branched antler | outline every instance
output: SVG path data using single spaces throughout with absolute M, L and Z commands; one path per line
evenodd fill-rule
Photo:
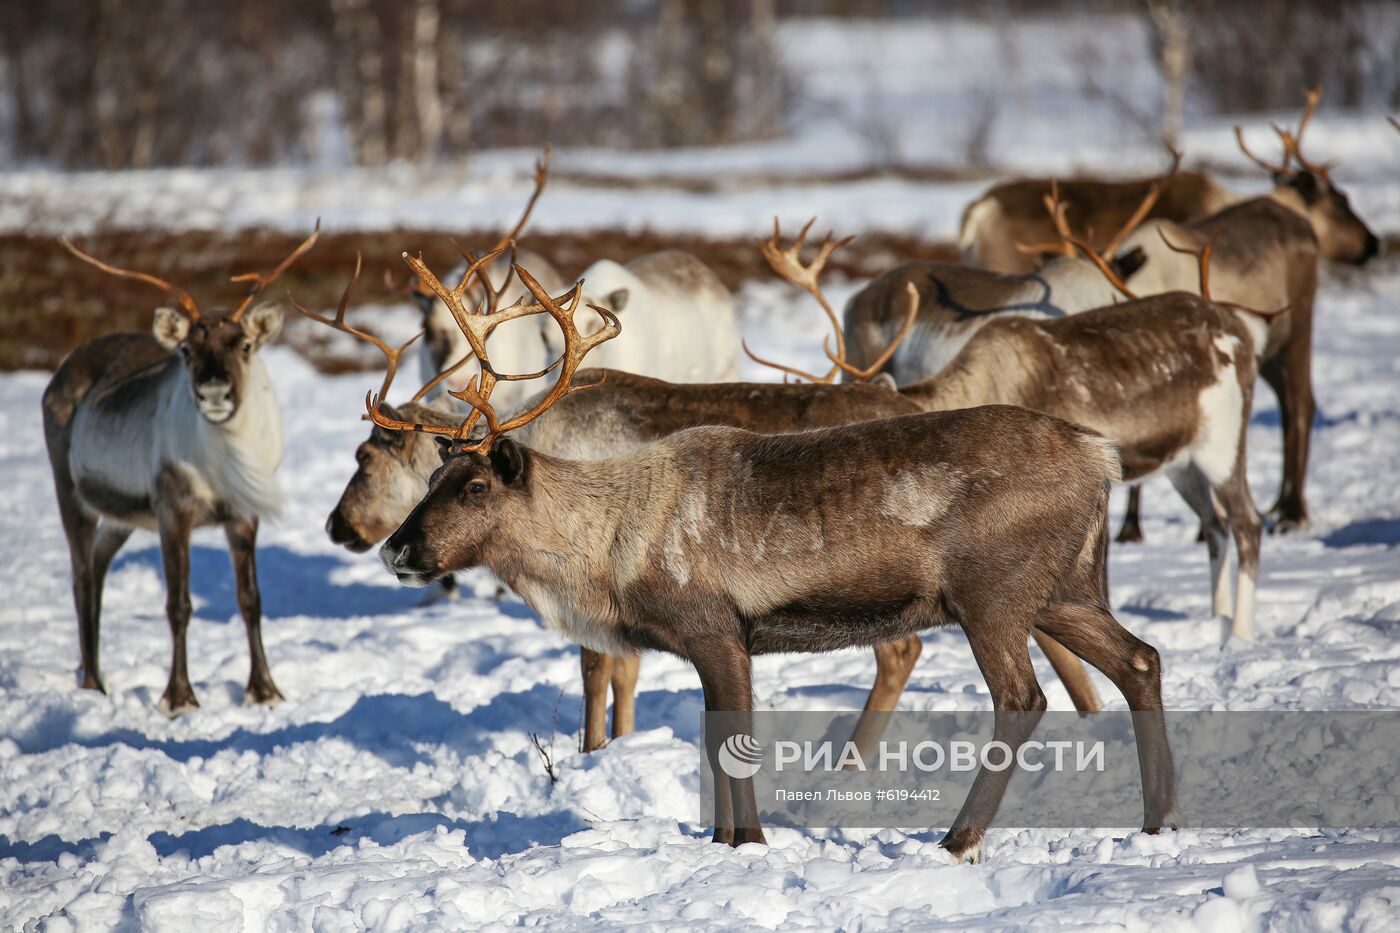
M 1129 232 L 1141 222 L 1157 199 L 1167 179 L 1176 171 L 1180 156 L 1176 149 L 1171 149 L 1173 160 L 1167 174 L 1152 183 L 1147 194 L 1129 219 L 1110 242 L 1110 247 L 1101 252 L 1092 246 L 1092 231 L 1084 238 L 1074 235 L 1067 222 L 1063 203 L 1059 200 L 1057 187 L 1052 183 L 1052 193 L 1045 198 L 1046 208 L 1061 239 L 1060 243 L 1036 247 L 1033 252 L 1060 251 L 1072 257 L 1077 251 L 1092 263 L 1118 291 L 1131 300 L 1135 300 L 1139 297 L 1128 288 L 1106 257 L 1113 254 Z
M 200 312 L 193 298 L 188 291 L 165 280 L 149 274 L 120 268 L 108 264 L 79 249 L 65 236 L 60 238 L 62 245 L 74 256 L 108 274 L 121 278 L 144 282 L 158 287 L 175 296 L 181 311 L 192 322 L 199 320 Z
M 1292 307 L 1287 305 L 1277 310 L 1266 311 L 1212 297 L 1210 290 L 1210 264 L 1215 245 L 1215 235 L 1211 236 L 1200 250 L 1176 245 L 1167 237 L 1165 230 L 1159 229 L 1158 232 L 1166 246 L 1174 252 L 1198 257 L 1199 267 L 1199 289 L 1202 297 L 1215 304 L 1258 316 L 1267 320 L 1287 312 Z
M 1283 159 L 1281 163 L 1272 163 L 1258 157 L 1246 147 L 1241 126 L 1235 125 L 1234 130 L 1238 146 L 1247 158 L 1272 174 L 1279 175 L 1288 174 L 1291 161 L 1296 161 L 1300 167 L 1326 179 L 1332 165 L 1324 163 L 1315 163 L 1306 159 L 1301 152 L 1302 138 L 1313 117 L 1321 99 L 1322 87 L 1318 85 L 1304 92 L 1305 106 L 1296 129 L 1290 132 L 1274 124 L 1270 125 L 1282 143 Z
M 918 295 L 911 282 L 909 286 L 911 298 L 906 318 L 898 332 L 885 349 L 869 367 L 862 369 L 847 363 L 845 336 L 839 320 L 820 286 L 820 277 L 828 259 L 835 251 L 853 240 L 854 236 L 836 240 L 828 233 L 813 260 L 804 266 L 801 261 L 801 251 L 815 219 L 808 220 L 790 247 L 782 249 L 780 226 L 775 217 L 772 238 L 759 244 L 762 255 L 777 275 L 808 292 L 820 305 L 833 329 L 835 338 L 835 350 L 830 349 L 829 338 L 823 339 L 823 350 L 834 365 L 823 377 L 757 356 L 742 342 L 745 353 L 756 362 L 783 372 L 786 376 L 790 375 L 816 383 L 831 384 L 842 370 L 863 381 L 873 378 L 885 365 L 911 330 L 918 310 Z
M 231 282 L 251 282 L 252 286 L 240 304 L 230 316 L 229 320 L 237 323 L 257 295 L 282 274 L 298 259 L 314 246 L 319 237 L 320 229 L 320 221 L 318 217 L 312 234 L 295 249 L 271 273 L 265 274 L 252 272 L 231 276 Z
M 379 398 L 386 398 L 395 376 L 403 353 L 424 334 L 420 331 L 396 348 L 390 347 L 387 343 L 370 332 L 359 329 L 346 323 L 345 317 L 353 291 L 361 274 L 362 256 L 357 252 L 354 274 L 344 290 L 333 319 L 309 310 L 289 296 L 293 308 L 307 318 L 352 336 L 377 348 L 386 358 L 386 373 L 379 392 Z
M 604 327 L 585 338 L 576 327 L 574 316 L 581 301 L 583 282 L 579 281 L 567 295 L 554 298 L 518 263 L 512 268 L 536 302 L 527 306 L 522 300 L 492 313 L 473 314 L 466 309 L 463 298 L 471 278 L 502 251 L 498 249 L 472 262 L 456 288 L 446 288 L 418 257 L 403 256 L 416 273 L 448 306 L 479 362 L 482 371 L 462 389 L 448 394 L 472 407 L 472 411 L 456 429 L 389 418 L 379 411 L 379 400 L 367 392 L 366 405 L 368 416 L 378 425 L 390 430 L 416 431 L 450 437 L 461 450 L 485 455 L 500 436 L 533 421 L 566 395 L 592 386 L 574 386 L 571 380 L 589 351 L 620 333 L 620 323 L 610 310 L 593 304 L 587 305 L 604 319 Z M 560 357 L 543 370 L 532 374 L 498 374 L 492 367 L 485 342 L 498 326 L 511 320 L 539 313 L 549 314 L 564 332 L 564 350 Z M 559 378 L 549 392 L 527 411 L 501 422 L 489 400 L 496 383 L 541 377 L 560 366 Z M 486 419 L 487 433 L 475 444 L 466 444 L 481 417 Z
M 916 319 L 919 305 L 919 296 L 915 284 L 909 281 L 906 285 L 908 301 L 905 319 L 897 333 L 881 354 L 868 366 L 863 369 L 858 368 L 832 353 L 827 340 L 823 340 L 823 348 L 828 358 L 843 371 L 852 376 L 859 382 L 869 381 L 882 370 L 908 335 Z

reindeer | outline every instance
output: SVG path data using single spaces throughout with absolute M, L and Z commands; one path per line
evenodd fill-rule
M 964 211 L 959 242 L 969 263 L 1008 273 L 1022 273 L 1035 269 L 1035 258 L 1015 249 L 1015 243 L 1049 239 L 1054 234 L 1039 207 L 1051 184 L 1051 179 L 1023 179 L 994 186 Z M 1270 173 L 1275 187 L 1270 196 L 1310 218 L 1325 259 L 1361 265 L 1379 253 L 1380 241 L 1352 210 L 1346 195 L 1332 181 L 1326 167 L 1298 159 L 1298 170 L 1289 170 L 1287 154 L 1280 165 L 1256 157 L 1247 149 L 1241 127 L 1235 127 L 1236 141 L 1249 159 Z M 1147 179 L 1116 182 L 1080 178 L 1059 184 L 1076 229 L 1105 231 L 1117 228 L 1151 182 Z M 1149 217 L 1179 224 L 1188 224 L 1219 213 L 1242 199 L 1202 173 L 1183 171 L 1175 174 Z M 1321 97 L 1320 85 L 1306 92 L 1305 112 L 1296 132 L 1289 134 L 1275 126 L 1286 147 L 1297 144 Z M 1108 255 L 1107 243 L 1089 235 L 1088 240 L 1100 252 Z
M 1301 140 L 1320 99 L 1321 88 L 1308 91 L 1305 109 L 1296 130 L 1275 129 L 1283 145 L 1283 161 L 1270 164 L 1248 151 L 1241 128 L 1235 127 L 1237 139 L 1245 156 L 1271 172 L 1277 187 L 1271 195 L 1234 204 L 1216 213 L 1183 224 L 1164 220 L 1149 221 L 1123 242 L 1125 250 L 1141 250 L 1148 262 L 1124 275 L 1135 292 L 1146 295 L 1197 289 L 1196 264 L 1169 248 L 1168 241 L 1200 251 L 1213 242 L 1213 271 L 1219 297 L 1248 306 L 1287 308 L 1264 326 L 1252 314 L 1243 316 L 1252 331 L 1259 372 L 1278 397 L 1284 446 L 1283 477 L 1278 496 L 1268 513 L 1274 531 L 1284 532 L 1306 527 L 1309 520 L 1305 491 L 1311 429 L 1315 408 L 1311 379 L 1311 354 L 1318 257 L 1362 265 L 1379 252 L 1379 240 L 1352 211 L 1346 196 L 1330 179 L 1329 166 L 1310 161 L 1302 153 Z M 1118 540 L 1140 540 L 1140 497 L 1134 488 Z
M 592 264 L 579 277 L 590 285 L 584 301 L 602 303 L 627 322 L 626 336 L 598 348 L 594 365 L 677 382 L 723 382 L 737 379 L 740 341 L 731 293 L 712 270 L 694 255 L 674 249 L 640 256 L 623 265 L 606 258 Z M 555 340 L 550 349 L 556 357 L 562 349 Z
M 1231 635 L 1252 639 L 1261 524 L 1247 484 L 1245 439 L 1256 372 L 1250 330 L 1235 313 L 1238 309 L 1265 321 L 1271 314 L 1211 299 L 1206 278 L 1210 249 L 1201 253 L 1201 296 L 1177 292 L 1140 299 L 1118 279 L 1109 263 L 1080 238 L 1069 238 L 1131 300 L 1052 321 L 1002 315 L 980 329 L 946 368 L 924 381 L 901 387 L 901 394 L 929 412 L 993 404 L 1018 405 L 1043 411 L 1113 438 L 1122 456 L 1124 480 L 1135 484 L 1159 472 L 1165 473 L 1202 522 L 1210 552 L 1213 613 L 1232 616 Z M 1231 586 L 1225 570 L 1227 527 L 1233 534 L 1239 558 L 1238 582 L 1231 612 Z
M 70 353 L 47 386 L 42 403 L 46 439 L 61 516 L 70 551 L 84 688 L 107 692 L 99 671 L 98 651 L 102 590 L 109 565 L 135 527 L 159 533 L 167 590 L 167 615 L 173 638 L 172 672 L 158 706 L 170 716 L 199 707 L 186 670 L 186 633 L 190 619 L 189 550 L 191 529 L 217 523 L 224 527 L 234 567 L 238 601 L 247 632 L 251 661 L 246 702 L 272 704 L 283 699 L 271 676 L 261 639 L 261 605 L 256 573 L 255 545 L 260 516 L 275 514 L 282 499 L 275 475 L 283 452 L 280 410 L 259 350 L 279 333 L 283 314 L 276 303 L 253 304 L 254 298 L 315 244 L 320 226 L 271 273 L 237 275 L 232 281 L 252 283 L 237 308 L 202 314 L 189 292 L 155 276 L 110 266 L 63 240 L 70 254 L 110 275 L 149 283 L 176 297 L 178 308 L 157 307 L 152 334 L 119 333 L 93 339 Z
M 1155 187 L 1159 189 L 1145 215 L 1183 221 L 1213 213 L 1238 198 L 1204 173 L 1178 170 L 1180 153 L 1168 147 L 1172 165 L 1164 175 L 1129 180 L 1026 178 L 998 183 L 969 205 L 961 217 L 959 245 L 968 264 L 1008 275 L 1026 275 L 1038 269 L 1043 258 L 1036 252 L 1018 248 L 1018 244 L 1053 241 L 1057 233 L 1041 207 L 1054 188 L 1068 214 L 1068 220 L 1075 228 L 1088 231 L 1087 240 L 1103 255 L 1113 255 L 1110 245 L 1119 238 L 1108 236 L 1108 231 L 1130 229 L 1142 221 L 1136 212 Z
M 1273 314 L 1178 292 L 1140 300 L 1116 274 L 1111 264 L 1068 229 L 1058 203 L 1049 200 L 1046 206 L 1065 241 L 1082 252 L 1129 301 L 1058 319 L 1032 319 L 1012 315 L 996 316 L 970 338 L 948 366 L 926 380 L 901 386 L 899 393 L 928 412 L 995 404 L 1018 405 L 1042 411 L 1100 432 L 1117 443 L 1123 459 L 1123 480 L 1134 483 L 1163 471 L 1201 519 L 1210 549 L 1213 613 L 1232 616 L 1231 635 L 1251 639 L 1261 526 L 1245 476 L 1245 440 L 1255 371 L 1250 332 L 1234 311 L 1245 311 L 1262 320 Z M 1231 585 L 1225 570 L 1227 526 L 1234 536 L 1239 556 L 1239 580 L 1232 613 Z M 839 368 L 855 370 L 827 347 L 827 354 Z M 1210 250 L 1202 252 L 1202 288 L 1208 289 L 1205 267 Z M 784 372 L 813 379 L 810 374 L 780 366 Z
M 706 425 L 723 425 L 763 433 L 784 433 L 916 413 L 920 408 L 884 386 L 865 384 L 864 377 L 877 374 L 916 321 L 917 294 L 907 291 L 904 324 L 874 363 L 850 385 L 833 384 L 841 369 L 836 366 L 810 384 L 777 385 L 769 383 L 676 384 L 616 370 L 588 369 L 578 375 L 597 386 L 587 393 L 567 395 L 538 418 L 520 427 L 514 436 L 539 452 L 570 459 L 593 460 L 623 455 L 680 430 Z M 394 432 L 375 425 L 357 451 L 357 469 L 327 522 L 332 539 L 356 551 L 366 551 L 396 528 L 427 491 L 429 479 L 441 463 L 437 450 L 426 434 Z M 614 738 L 632 731 L 638 663 L 636 656 L 607 656 L 584 647 L 581 653 L 585 716 L 583 748 L 588 752 L 604 746 L 607 734 L 607 693 L 611 685 L 614 702 L 612 734 Z M 883 727 L 884 714 L 894 709 L 923 647 L 919 637 L 876 645 L 877 675 L 853 739 L 862 750 L 872 749 Z M 830 254 L 841 245 L 828 239 L 811 270 L 802 268 L 799 257 L 802 241 L 783 251 L 775 228 L 774 238 L 762 246 L 763 254 L 777 273 L 798 283 L 821 303 L 837 332 L 838 348 L 844 348 L 839 324 L 815 281 Z M 1066 687 L 1076 708 L 1085 712 L 1099 709 L 1097 693 L 1077 657 L 1037 630 L 1033 635 Z M 386 400 L 403 346 L 395 351 L 373 336 L 343 323 L 356 278 L 351 278 L 334 319 L 314 314 L 294 303 L 296 309 L 310 318 L 360 337 L 377 346 L 387 359 L 387 374 L 378 396 Z M 437 386 L 431 381 L 405 405 L 379 404 L 387 417 L 447 427 L 460 420 L 419 400 Z M 443 305 L 460 299 L 445 291 Z M 494 306 L 486 301 L 485 313 L 494 313 Z
M 853 295 L 845 307 L 843 317 L 852 365 L 867 367 L 902 324 L 903 294 L 910 286 L 918 290 L 920 312 L 913 331 L 884 368 L 900 386 L 926 378 L 942 370 L 982 326 L 1003 316 L 1058 318 L 1122 301 L 1121 294 L 1090 260 L 1082 257 L 1063 237 L 1057 242 L 1015 244 L 1023 253 L 1054 257 L 1034 272 L 1011 275 L 954 263 L 930 261 L 909 262 L 878 276 Z M 1104 248 L 1104 254 L 1113 257 L 1124 240 L 1151 212 L 1176 172 L 1176 158 L 1168 173 L 1149 184 L 1143 197 Z M 1068 230 L 1067 208 L 1058 185 L 1052 182 L 1044 200 L 1057 236 Z M 1138 270 L 1146 254 L 1138 247 L 1112 260 L 1117 275 L 1122 278 Z
M 1143 773 L 1145 826 L 1155 832 L 1172 811 L 1172 773 L 1161 708 L 1159 654 L 1115 621 L 1105 591 L 1107 493 L 1119 470 L 1113 444 L 1086 429 L 1025 409 L 998 406 L 914 415 L 793 434 L 765 435 L 719 426 L 688 428 L 618 458 L 588 461 L 551 457 L 508 438 L 571 393 L 587 389 L 573 380 L 586 353 L 619 332 L 616 316 L 596 304 L 605 326 L 584 337 L 574 323 L 582 288 L 555 299 L 517 267 L 536 304 L 475 316 L 457 301 L 454 313 L 480 362 L 481 376 L 456 395 L 474 411 L 455 428 L 393 418 L 367 393 L 366 413 L 381 429 L 436 434 L 449 447 L 425 497 L 380 548 L 381 559 L 403 584 L 420 586 L 457 569 L 485 565 L 521 595 L 546 624 L 592 650 L 614 654 L 664 650 L 694 664 L 709 711 L 734 713 L 730 728 L 707 729 L 706 744 L 712 765 L 730 729 L 751 731 L 751 655 L 780 651 L 817 652 L 902 639 L 935 625 L 957 623 L 965 629 L 998 711 L 994 738 L 1019 747 L 1046 706 L 1025 643 L 1031 630 L 1041 630 L 1105 672 L 1134 710 Z M 498 418 L 489 400 L 497 380 L 485 341 L 498 323 L 546 312 L 564 333 L 559 380 L 527 410 L 505 421 Z M 715 766 L 716 843 L 765 842 L 750 780 L 729 779 Z M 983 770 L 943 844 L 956 858 L 974 857 L 1010 774 Z M 472 442 L 475 425 L 484 420 L 486 435 Z

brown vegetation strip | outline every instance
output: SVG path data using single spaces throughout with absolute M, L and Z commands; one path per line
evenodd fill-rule
M 87 339 L 114 331 L 147 329 L 160 297 L 149 285 L 115 279 L 77 261 L 52 236 L 0 235 L 0 370 L 54 368 L 68 351 Z M 148 272 L 189 289 L 201 306 L 211 309 L 237 302 L 239 287 L 228 282 L 230 274 L 273 268 L 305 236 L 264 230 L 183 232 L 136 230 L 107 231 L 78 239 L 78 246 L 115 265 Z M 386 270 L 402 283 L 409 273 L 400 255 L 403 251 L 421 252 L 431 268 L 447 271 L 459 261 L 448 235 L 469 247 L 492 242 L 499 233 L 406 229 L 323 233 L 318 245 L 281 278 L 268 297 L 283 297 L 289 289 L 304 305 L 332 308 L 353 267 L 356 250 L 364 253 L 365 269 L 356 301 L 370 303 L 394 300 L 382 277 Z M 772 279 L 754 240 L 603 231 L 528 235 L 521 244 L 551 259 L 566 277 L 577 275 L 595 260 L 606 257 L 625 262 L 642 254 L 665 249 L 682 249 L 698 255 L 733 289 L 752 278 Z M 953 246 L 889 234 L 864 234 L 831 259 L 831 270 L 852 277 L 869 277 L 908 259 L 957 259 Z M 346 361 L 322 357 L 311 347 L 299 347 L 319 368 L 343 369 Z

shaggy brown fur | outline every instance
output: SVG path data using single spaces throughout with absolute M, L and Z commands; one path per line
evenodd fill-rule
M 1027 652 L 1027 635 L 1039 628 L 1106 673 L 1135 710 L 1161 713 L 1158 653 L 1115 622 L 1106 597 L 1105 513 L 1108 485 L 1119 477 L 1113 445 L 1084 429 L 1026 409 L 996 406 L 954 412 L 921 414 L 797 434 L 763 435 L 722 427 L 688 429 L 614 460 L 576 461 L 545 456 L 504 439 L 487 456 L 453 455 L 434 478 L 428 494 L 380 551 L 401 582 L 423 584 L 454 569 L 485 565 L 516 590 L 554 628 L 598 651 L 666 650 L 695 664 L 709 710 L 736 712 L 735 728 L 748 730 L 751 655 L 770 652 L 819 651 L 899 640 L 935 625 L 962 625 L 999 711 L 1037 714 L 1046 707 Z M 1160 826 L 1173 805 L 1170 759 L 1160 714 L 1140 718 L 1147 828 Z M 1009 772 L 982 772 L 944 845 L 958 857 L 974 850 L 1004 791 Z M 718 769 L 716 842 L 763 842 L 750 782 L 727 779 Z M 997 722 L 996 738 L 1016 747 L 1033 727 L 1035 715 Z M 706 733 L 712 763 L 725 734 Z
M 576 374 L 580 384 L 599 383 L 595 388 L 568 396 L 516 435 L 521 442 L 552 455 L 588 460 L 608 458 L 688 428 L 717 424 L 765 433 L 783 433 L 916 413 L 920 408 L 884 386 L 746 383 L 680 384 L 609 370 L 589 369 Z M 390 433 L 376 427 L 357 452 L 358 468 L 326 525 L 333 542 L 361 551 L 389 535 L 427 490 L 427 481 L 440 462 L 436 445 L 426 435 Z M 585 704 L 584 749 L 591 751 L 606 743 L 607 688 L 611 684 L 614 698 L 613 737 L 629 732 L 637 665 L 636 657 L 600 655 L 585 647 L 581 656 Z M 917 637 L 876 646 L 877 676 L 856 734 L 863 750 L 872 748 L 880 733 L 881 713 L 894 709 L 922 648 Z M 1036 632 L 1036 640 L 1063 681 L 1077 709 L 1090 712 L 1099 708 L 1097 693 L 1078 659 L 1048 637 Z M 434 424 L 456 424 L 456 419 L 424 405 L 401 406 L 391 417 Z

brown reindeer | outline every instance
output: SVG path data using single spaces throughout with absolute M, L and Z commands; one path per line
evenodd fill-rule
M 1057 204 L 1048 205 L 1060 232 L 1131 300 L 1053 320 L 998 315 L 975 333 L 947 366 L 929 379 L 899 388 L 900 394 L 929 412 L 995 404 L 1017 405 L 1042 411 L 1100 432 L 1116 442 L 1123 459 L 1123 478 L 1133 483 L 1163 471 L 1203 522 L 1210 550 L 1213 613 L 1232 616 L 1232 635 L 1252 638 L 1254 593 L 1258 572 L 1260 524 L 1246 480 L 1245 436 L 1256 373 L 1250 332 L 1232 306 L 1180 292 L 1140 299 L 1121 283 L 1109 262 L 1069 231 Z M 1233 533 L 1239 556 L 1238 586 L 1233 601 L 1226 563 L 1227 529 Z M 1270 313 L 1249 311 L 1265 327 Z
M 1246 147 L 1242 130 L 1236 126 L 1236 139 L 1248 158 L 1270 173 L 1275 187 L 1271 196 L 1309 217 L 1326 259 L 1362 265 L 1379 252 L 1380 241 L 1353 212 L 1346 196 L 1331 179 L 1328 166 L 1303 160 L 1296 149 L 1321 97 L 1321 86 L 1306 92 L 1305 110 L 1297 129 L 1291 132 L 1274 127 L 1286 147 L 1283 163 L 1272 163 L 1254 156 Z M 964 210 L 960 240 L 966 259 L 973 264 L 1008 273 L 1024 273 L 1036 268 L 1036 257 L 1016 250 L 1016 243 L 1044 241 L 1053 237 L 1053 230 L 1040 207 L 1053 182 L 1049 178 L 1018 180 L 997 185 Z M 1104 231 L 1118 229 L 1151 183 L 1151 179 L 1120 181 L 1073 179 L 1058 183 L 1075 230 Z M 1214 215 L 1241 199 L 1202 173 L 1182 171 L 1174 175 L 1148 217 L 1183 224 Z M 1088 240 L 1099 252 L 1107 253 L 1106 242 L 1091 235 Z M 1295 170 L 1289 167 L 1289 151 L 1299 164 Z
M 256 574 L 255 545 L 260 516 L 276 512 L 282 498 L 274 475 L 282 455 L 281 412 L 258 350 L 278 334 L 282 311 L 275 303 L 252 304 L 254 297 L 316 243 L 319 228 L 270 273 L 238 275 L 232 281 L 252 284 L 236 308 L 202 313 L 188 292 L 154 276 L 113 267 L 62 241 L 73 255 L 107 273 L 152 284 L 177 297 L 179 308 L 157 307 L 152 334 L 119 333 L 98 338 L 79 346 L 64 360 L 45 390 L 42 403 L 46 438 L 60 512 L 69 545 L 79 629 L 83 687 L 106 692 L 99 670 L 98 650 L 103 583 L 111 561 L 135 527 L 159 532 L 167 590 L 167 615 L 174 641 L 171 674 L 159 705 L 169 716 L 199 706 L 187 674 L 186 633 L 191 615 L 189 588 L 189 543 L 194 527 L 223 524 L 233 561 L 239 606 L 246 626 L 252 663 L 246 701 L 267 704 L 283 699 L 270 674 L 261 639 L 261 606 Z
M 1092 432 L 1026 409 L 996 406 L 956 412 L 921 414 L 795 434 L 767 435 L 715 426 L 684 430 L 618 458 L 586 462 L 548 456 L 505 437 L 566 396 L 585 353 L 618 330 L 609 312 L 603 330 L 584 338 L 572 321 L 581 289 L 554 299 L 521 270 L 537 304 L 493 316 L 457 315 L 481 363 L 483 377 L 459 395 L 476 409 L 460 426 L 446 427 L 395 419 L 367 397 L 367 413 L 381 428 L 438 434 L 450 447 L 424 498 L 379 551 L 386 566 L 406 585 L 423 585 L 452 570 L 485 565 L 515 589 L 548 625 L 594 650 L 616 654 L 662 650 L 692 662 L 701 680 L 708 711 L 734 713 L 733 729 L 751 731 L 751 656 L 771 652 L 816 652 L 892 641 L 943 623 L 963 626 L 994 700 L 998 714 L 994 738 L 1017 748 L 1046 706 L 1025 644 L 1032 629 L 1045 632 L 1106 673 L 1134 709 L 1143 773 L 1146 829 L 1161 827 L 1173 807 L 1172 775 L 1161 710 L 1159 654 L 1116 623 L 1105 594 L 1107 492 L 1119 469 L 1113 445 Z M 497 320 L 541 311 L 553 317 L 565 335 L 559 382 L 526 412 L 499 420 L 488 401 L 495 380 L 484 345 Z M 751 781 L 726 778 L 716 765 L 716 843 L 764 842 Z M 943 845 L 957 858 L 973 856 L 1010 775 L 982 770 Z M 706 744 L 713 765 L 726 733 L 707 729 Z M 472 430 L 484 418 L 487 431 L 477 439 Z
M 602 459 L 622 455 L 678 431 L 705 425 L 723 425 L 763 433 L 784 433 L 917 413 L 919 407 L 886 387 L 860 384 L 832 385 L 841 369 L 834 365 L 825 377 L 811 377 L 812 384 L 777 385 L 769 383 L 678 384 L 613 370 L 587 370 L 579 375 L 597 386 L 587 393 L 569 395 L 514 434 L 520 441 L 541 452 L 571 459 Z M 365 550 L 391 533 L 427 491 L 429 479 L 441 461 L 427 435 L 389 431 L 375 425 L 357 451 L 358 467 L 327 522 L 332 538 L 356 551 Z M 601 748 L 607 737 L 607 694 L 611 685 L 613 698 L 612 737 L 626 734 L 633 729 L 638 659 L 634 656 L 607 656 L 584 647 L 580 655 L 584 685 L 584 751 Z M 889 711 L 894 709 L 922 650 L 922 641 L 915 637 L 875 646 L 877 674 L 853 739 L 863 751 L 874 747 Z M 808 267 L 798 259 L 809 224 L 797 242 L 784 251 L 777 229 L 762 251 L 776 272 L 813 294 L 836 329 L 838 347 L 844 346 L 839 326 L 817 283 L 827 259 L 839 245 L 828 240 Z M 1092 711 L 1100 708 L 1095 689 L 1077 658 L 1038 630 L 1032 634 L 1064 683 L 1077 710 Z M 418 401 L 435 383 L 428 383 L 408 404 L 380 407 L 391 418 L 446 427 L 460 420 Z M 917 298 L 906 292 L 904 322 L 861 377 L 877 373 L 908 333 L 917 312 Z M 342 323 L 353 279 L 334 321 L 297 309 L 326 324 Z M 395 358 L 383 343 L 376 343 L 394 370 Z M 387 381 L 379 397 L 388 397 Z
M 1021 244 L 1055 242 L 1056 230 L 1042 207 L 1055 188 L 1072 228 L 1084 231 L 1096 250 L 1110 256 L 1111 232 L 1134 226 L 1144 218 L 1134 216 L 1155 186 L 1160 186 L 1159 195 L 1152 197 L 1147 217 L 1185 220 L 1212 213 L 1237 199 L 1215 180 L 1200 172 L 1178 170 L 1180 153 L 1168 147 L 1172 165 L 1162 176 L 1120 180 L 1079 177 L 1066 179 L 1023 178 L 996 184 L 968 206 L 962 215 L 959 243 L 967 264 L 1008 275 L 1026 275 L 1038 269 L 1044 254 L 1019 248 Z
M 1245 147 L 1243 133 L 1235 128 L 1241 149 L 1253 161 L 1270 171 L 1277 187 L 1271 195 L 1244 201 L 1190 222 L 1148 221 L 1124 242 L 1124 250 L 1142 250 L 1148 261 L 1126 275 L 1135 292 L 1145 295 L 1198 290 L 1195 262 L 1170 249 L 1163 237 L 1198 252 L 1212 242 L 1215 294 L 1220 299 L 1252 307 L 1288 309 L 1265 324 L 1247 313 L 1242 319 L 1251 328 L 1259 371 L 1279 399 L 1284 450 L 1282 483 L 1276 500 L 1268 512 L 1273 530 L 1282 532 L 1305 527 L 1309 520 L 1305 491 L 1311 429 L 1315 411 L 1311 372 L 1314 303 L 1318 279 L 1318 257 L 1362 265 L 1379 252 L 1379 240 L 1352 210 L 1345 194 L 1331 180 L 1328 166 L 1307 160 L 1300 144 L 1320 97 L 1320 88 L 1308 92 L 1306 108 L 1295 131 L 1276 129 L 1283 147 L 1282 161 L 1274 165 L 1256 157 Z M 1118 540 L 1141 540 L 1139 495 L 1134 488 Z
M 903 324 L 905 290 L 914 287 L 919 294 L 919 314 L 910 336 L 882 366 L 899 386 L 928 378 L 946 366 L 981 327 L 1002 316 L 1058 318 L 1121 301 L 1121 294 L 1090 260 L 1084 257 L 1063 237 L 1071 233 L 1062 189 L 1053 182 L 1044 200 L 1054 241 L 1017 243 L 1016 247 L 1026 253 L 1052 256 L 1039 270 L 1015 276 L 955 263 L 928 261 L 908 262 L 876 277 L 851 297 L 842 315 L 852 364 L 863 369 L 872 363 Z M 1166 176 L 1153 180 L 1129 215 L 1107 241 L 1103 251 L 1112 257 L 1129 234 L 1147 217 L 1172 178 L 1176 163 Z M 1144 259 L 1143 251 L 1126 250 L 1112 262 L 1120 277 L 1133 273 Z

